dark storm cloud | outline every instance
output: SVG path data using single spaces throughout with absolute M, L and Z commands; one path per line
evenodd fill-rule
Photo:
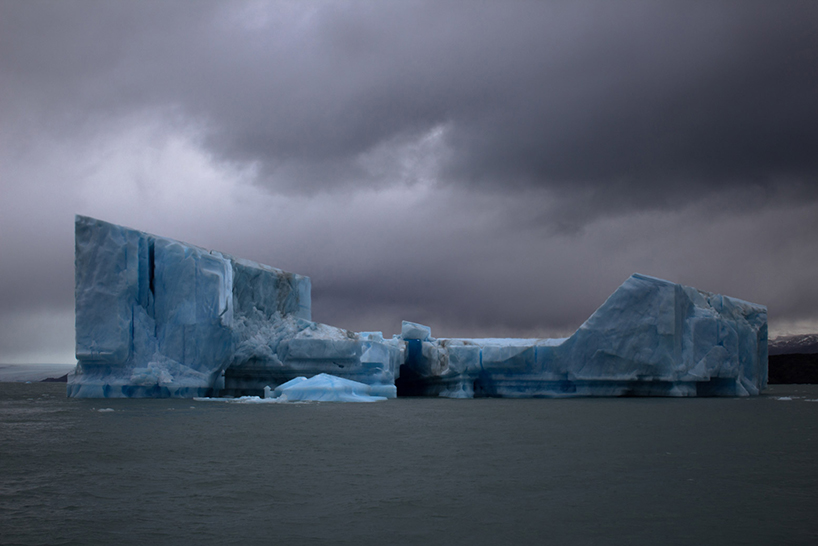
M 288 4 L 14 2 L 3 5 L 3 73 L 11 76 L 9 85 L 26 89 L 25 99 L 51 106 L 75 126 L 108 115 L 151 109 L 165 111 L 169 121 L 198 124 L 212 153 L 224 160 L 253 163 L 260 169 L 261 181 L 277 191 L 318 191 L 394 182 L 388 174 L 371 172 L 359 159 L 376 148 L 417 138 L 436 127 L 445 128 L 441 182 L 490 191 L 542 186 L 566 204 L 564 214 L 583 222 L 602 214 L 680 206 L 726 188 L 743 187 L 766 198 L 817 198 L 818 133 L 818 4 L 807 2 L 636 3 L 632 2 L 470 3 L 455 2 Z

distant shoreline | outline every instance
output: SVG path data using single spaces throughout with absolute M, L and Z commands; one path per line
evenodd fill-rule
M 0 364 L 0 382 L 38 382 L 46 380 L 50 382 L 62 382 L 67 381 L 67 374 L 75 368 L 76 364 Z

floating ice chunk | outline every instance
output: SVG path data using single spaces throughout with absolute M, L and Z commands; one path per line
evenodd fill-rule
M 267 399 L 257 396 L 243 396 L 241 397 L 194 397 L 193 400 L 201 402 L 215 402 L 235 404 L 256 404 L 279 403 L 285 402 L 275 398 Z
M 308 379 L 304 377 L 297 377 L 275 388 L 271 393 L 273 397 L 283 401 L 306 401 L 345 402 L 372 402 L 386 400 L 386 396 L 373 396 L 371 386 L 362 383 L 323 373 Z M 269 392 L 265 388 L 265 395 Z

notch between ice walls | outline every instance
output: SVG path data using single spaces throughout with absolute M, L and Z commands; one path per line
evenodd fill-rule
M 184 397 L 226 395 L 262 395 L 265 386 L 274 387 L 296 377 L 327 373 L 372 385 L 373 396 L 420 395 L 465 398 L 484 396 L 526 397 L 650 395 L 672 396 L 757 395 L 767 384 L 767 307 L 637 274 L 630 277 L 569 339 L 434 339 L 428 327 L 404 321 L 401 334 L 385 340 L 380 332 L 354 332 L 311 321 L 310 278 L 87 217 L 75 217 L 76 371 L 68 377 L 67 394 L 74 397 Z

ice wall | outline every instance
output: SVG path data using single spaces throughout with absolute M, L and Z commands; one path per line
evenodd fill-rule
M 401 336 L 406 342 L 406 358 L 398 384 L 399 394 L 470 398 L 476 396 L 528 397 L 597 396 L 744 396 L 758 394 L 767 383 L 767 330 L 766 307 L 641 275 L 635 274 L 625 281 L 591 317 L 568 339 L 433 339 L 428 328 L 405 322 Z
M 266 385 L 277 385 L 301 375 L 325 372 L 372 385 L 372 394 L 395 397 L 394 379 L 399 367 L 399 341 L 386 341 L 377 333 L 360 334 L 311 322 L 310 278 L 79 215 L 75 220 L 76 372 L 69 377 L 68 395 L 78 397 L 194 397 L 221 393 L 262 394 Z

